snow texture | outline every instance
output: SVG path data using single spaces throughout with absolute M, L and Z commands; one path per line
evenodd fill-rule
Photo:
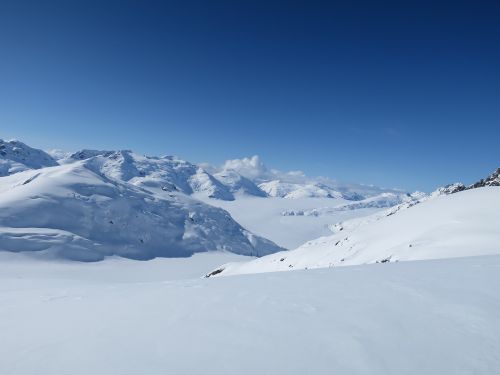
M 76 375 L 101 374 L 114 375 L 159 374 L 220 375 L 331 374 L 416 375 L 469 374 L 496 375 L 500 366 L 500 256 L 394 263 L 209 279 L 193 278 L 193 270 L 198 271 L 232 259 L 224 258 L 227 254 L 208 253 L 182 259 L 157 259 L 146 262 L 136 262 L 124 259 L 111 259 L 96 263 L 26 261 L 20 254 L 13 259 L 0 258 L 0 373 L 7 375 L 71 374 Z

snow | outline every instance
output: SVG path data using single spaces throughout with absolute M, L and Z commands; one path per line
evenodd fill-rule
M 242 195 L 236 195 L 236 199 L 232 202 L 200 198 L 205 202 L 214 206 L 220 207 L 229 212 L 234 219 L 243 226 L 254 233 L 268 239 L 285 248 L 290 249 L 296 248 L 311 239 L 331 234 L 331 224 L 348 219 L 362 217 L 381 211 L 381 208 L 362 208 L 354 210 L 338 210 L 334 208 L 350 203 L 344 199 L 316 198 L 284 199 L 275 197 L 261 198 Z M 326 215 L 308 216 L 301 215 L 291 216 L 285 213 L 321 210 L 328 211 Z
M 208 279 L 194 278 L 193 269 L 212 268 L 215 264 L 230 260 L 223 257 L 231 254 L 209 253 L 183 259 L 159 259 L 143 262 L 114 258 L 97 263 L 49 262 L 21 259 L 19 254 L 2 255 L 0 266 L 0 373 L 22 375 L 55 374 L 195 374 L 371 374 L 375 375 L 466 374 L 496 375 L 500 366 L 500 256 L 382 264 Z
M 410 208 L 397 210 L 395 214 L 375 215 L 345 223 L 336 234 L 310 241 L 295 250 L 277 253 L 248 262 L 221 266 L 217 276 L 236 274 L 294 270 L 299 269 L 345 266 L 379 262 L 388 262 L 473 256 L 493 254 L 500 254 L 500 222 L 497 217 L 500 210 L 500 189 L 496 187 L 484 187 L 440 196 L 425 200 Z

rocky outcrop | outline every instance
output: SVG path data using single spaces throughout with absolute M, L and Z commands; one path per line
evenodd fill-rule
M 470 189 L 488 186 L 500 186 L 500 168 L 497 168 L 494 172 L 485 179 L 481 179 L 481 180 L 469 186 L 468 189 Z

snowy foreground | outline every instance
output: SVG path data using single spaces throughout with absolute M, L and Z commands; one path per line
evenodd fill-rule
M 55 262 L 37 261 L 20 254 L 2 254 L 0 265 L 0 371 L 1 375 L 78 374 L 349 374 L 498 374 L 500 361 L 500 255 L 441 260 L 405 262 L 205 279 L 196 277 L 215 265 L 242 257 L 232 254 L 208 253 L 185 259 L 159 259 L 143 262 L 114 258 L 96 263 Z

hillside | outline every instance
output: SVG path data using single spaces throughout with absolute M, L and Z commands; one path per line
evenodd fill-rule
M 336 234 L 310 241 L 293 251 L 281 252 L 252 261 L 221 266 L 217 275 L 280 271 L 390 262 L 500 254 L 500 222 L 497 217 L 500 210 L 500 189 L 496 187 L 482 187 L 426 199 L 415 205 L 406 205 L 404 209 L 395 210 L 391 209 L 385 214 L 378 214 L 362 219 L 356 219 L 338 228 Z

